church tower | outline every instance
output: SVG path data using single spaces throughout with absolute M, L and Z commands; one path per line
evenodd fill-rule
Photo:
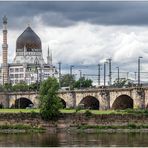
M 8 63 L 7 59 L 8 55 L 8 51 L 7 36 L 7 18 L 5 15 L 3 18 L 3 37 L 2 52 L 2 72 L 3 84 L 8 83 Z

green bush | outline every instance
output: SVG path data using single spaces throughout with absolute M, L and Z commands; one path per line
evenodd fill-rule
M 79 107 L 78 105 L 76 108 L 76 113 L 80 111 L 81 109 L 80 105 Z
M 0 105 L 0 109 L 4 108 L 3 104 L 1 102 Z
M 128 123 L 128 128 L 133 129 L 139 128 L 134 124 L 130 123 L 129 125 Z
M 38 115 L 37 114 L 35 111 L 31 111 L 31 117 L 34 118 Z
M 92 112 L 88 110 L 86 110 L 84 114 L 86 117 L 91 117 L 92 116 Z

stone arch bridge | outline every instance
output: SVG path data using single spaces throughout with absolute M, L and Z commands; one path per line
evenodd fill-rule
M 148 88 L 144 87 L 135 87 L 133 88 L 108 88 L 90 89 L 67 91 L 59 91 L 59 93 L 58 94 L 64 106 L 65 107 L 70 108 L 74 108 L 78 106 L 83 106 L 84 108 L 97 109 L 103 110 L 110 109 L 115 109 L 136 108 L 147 108 L 148 106 Z M 26 108 L 28 105 L 33 104 L 37 107 L 39 105 L 38 94 L 37 92 L 0 92 L 0 104 L 3 104 L 5 108 L 6 107 Z

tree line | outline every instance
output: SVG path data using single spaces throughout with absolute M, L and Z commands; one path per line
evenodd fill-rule
M 74 75 L 66 74 L 64 75 L 62 75 L 60 79 L 61 87 L 70 87 L 71 90 L 77 88 L 77 89 L 86 88 L 92 87 L 92 82 L 94 82 L 90 79 L 86 79 L 85 77 L 81 77 L 77 80 L 76 80 Z
M 70 87 L 70 89 L 74 89 L 75 88 L 79 89 L 80 88 L 84 88 L 91 87 L 92 85 L 92 80 L 88 79 L 86 79 L 83 77 L 82 76 L 79 80 L 75 80 L 74 75 L 66 74 L 65 76 L 64 74 L 61 78 L 61 87 Z M 36 83 L 33 83 L 29 85 L 27 83 L 23 82 L 19 83 L 18 83 L 14 85 L 13 85 L 10 83 L 5 83 L 4 85 L 0 85 L 0 91 L 39 91 L 41 83 L 42 82 L 38 83 L 40 82 Z
M 38 91 L 40 87 L 40 84 L 38 83 L 33 83 L 29 85 L 27 83 L 23 82 L 19 83 L 18 83 L 14 85 L 13 85 L 10 83 L 5 83 L 4 85 L 0 85 L 0 91 Z

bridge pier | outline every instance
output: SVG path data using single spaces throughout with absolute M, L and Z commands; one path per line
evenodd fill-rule
M 145 93 L 143 88 L 142 87 L 138 87 L 134 89 L 133 92 L 134 108 L 144 109 L 145 107 Z
M 67 100 L 67 106 L 65 107 L 70 108 L 75 108 L 76 106 L 76 93 L 74 92 L 70 92 L 69 94 L 70 98 L 68 102 Z
M 106 110 L 110 109 L 110 94 L 108 90 L 106 89 L 104 89 L 100 91 L 101 100 L 100 103 L 100 110 Z

